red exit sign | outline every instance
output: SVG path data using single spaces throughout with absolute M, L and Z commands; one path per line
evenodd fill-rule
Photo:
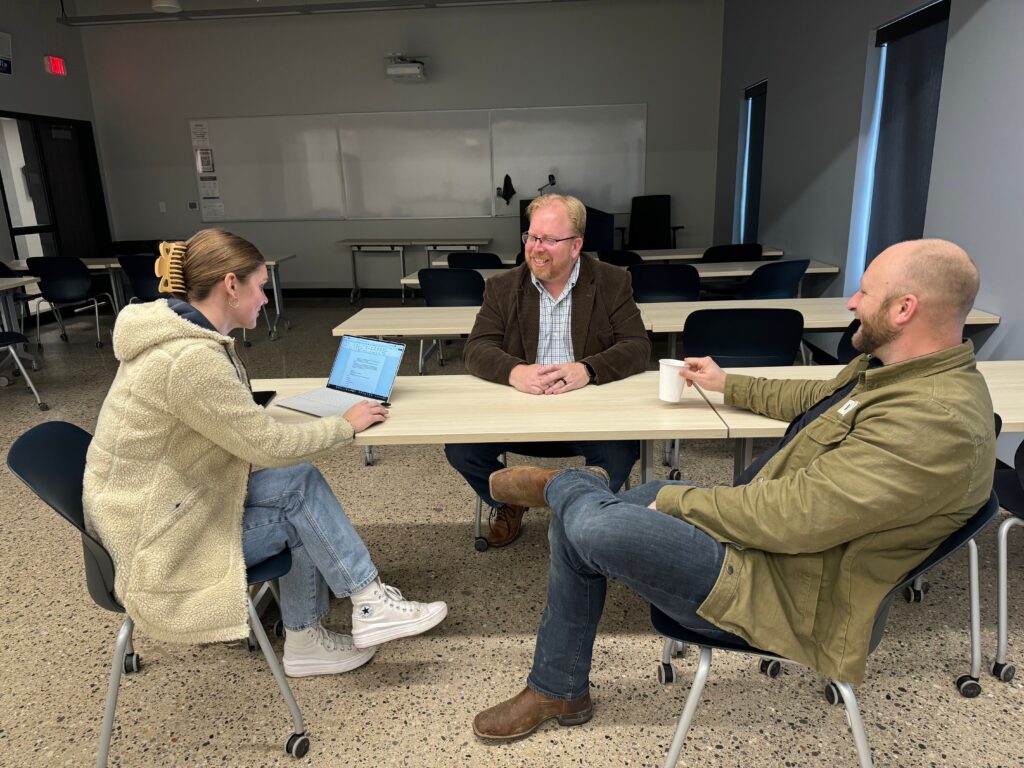
M 67 76 L 67 71 L 65 62 L 63 58 L 55 56 L 44 56 L 44 63 L 46 72 L 52 75 L 63 76 Z

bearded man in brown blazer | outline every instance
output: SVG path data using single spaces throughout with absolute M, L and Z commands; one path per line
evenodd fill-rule
M 587 214 L 583 203 L 574 197 L 551 194 L 536 198 L 529 206 L 530 229 L 522 234 L 526 263 L 486 281 L 483 303 L 463 352 L 466 368 L 472 375 L 539 396 L 559 395 L 591 384 L 602 385 L 646 370 L 651 346 L 633 297 L 629 272 L 581 253 Z M 502 467 L 498 457 L 507 450 L 531 456 L 584 456 L 586 465 L 602 467 L 609 475 L 611 488 L 619 490 L 640 454 L 637 441 L 571 441 L 539 443 L 446 444 L 445 455 L 492 511 L 486 538 L 491 546 L 506 546 L 519 536 L 525 507 L 495 502 L 488 489 L 488 476 Z

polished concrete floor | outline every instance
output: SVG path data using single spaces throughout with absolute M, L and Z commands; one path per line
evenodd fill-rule
M 596 646 L 593 679 L 596 713 L 592 722 L 577 728 L 545 727 L 529 739 L 506 745 L 482 744 L 471 732 L 473 714 L 521 690 L 531 661 L 534 633 L 545 602 L 547 509 L 529 512 L 522 540 L 507 549 L 476 553 L 472 541 L 473 495 L 445 462 L 440 446 L 379 448 L 374 467 L 363 467 L 361 450 L 341 448 L 319 464 L 367 543 L 385 579 L 413 598 L 448 600 L 451 615 L 436 631 L 382 647 L 371 663 L 347 675 L 291 681 L 313 743 L 307 759 L 296 764 L 282 752 L 291 722 L 263 659 L 240 644 L 181 647 L 136 635 L 144 670 L 123 679 L 110 763 L 125 766 L 406 766 L 657 766 L 664 758 L 693 672 L 694 653 L 676 661 L 679 683 L 661 687 L 655 677 L 661 644 L 648 622 L 646 603 L 619 585 L 612 585 Z M 79 536 L 12 477 L 4 465 L 0 470 L 0 549 L 4 554 L 6 585 L 0 593 L 2 701 L 0 705 L 0 766 L 84 766 L 93 763 L 118 617 L 94 607 L 85 589 Z M 877 766 L 1022 766 L 1024 697 L 1017 681 L 1003 685 L 984 672 L 980 698 L 965 700 L 954 689 L 953 678 L 967 671 L 967 557 L 964 551 L 934 570 L 924 604 L 894 604 L 885 639 L 872 657 L 858 697 Z M 855 751 L 841 709 L 828 706 L 821 694 L 823 681 L 805 669 L 789 667 L 774 681 L 758 674 L 756 661 L 736 654 L 719 654 L 679 765 L 688 766 L 855 766 Z M 44 332 L 43 368 L 32 376 L 51 409 L 41 413 L 21 383 L 0 390 L 0 449 L 3 458 L 16 435 L 45 419 L 65 419 L 91 430 L 116 367 L 109 344 L 97 350 L 89 319 L 81 315 L 70 324 L 70 342 L 62 343 L 52 329 Z M 243 354 L 253 377 L 325 375 L 337 344 L 329 329 L 353 311 L 345 300 L 290 301 L 293 328 L 275 343 L 259 332 Z M 732 447 L 719 440 L 688 443 L 682 457 L 683 475 L 704 484 L 729 482 Z M 983 647 L 987 667 L 995 650 L 995 531 L 993 526 L 981 536 Z M 1019 531 L 1011 538 L 1011 659 L 1024 664 L 1024 542 Z M 349 623 L 347 601 L 336 601 L 329 624 L 342 629 Z M 429 375 L 461 372 L 458 341 L 448 348 L 452 364 Z M 411 345 L 402 373 L 413 373 L 415 350 Z M 103 335 L 109 341 L 110 318 L 103 318 Z

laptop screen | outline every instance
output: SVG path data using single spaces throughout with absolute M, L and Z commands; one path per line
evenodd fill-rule
M 340 344 L 338 353 L 328 380 L 328 387 L 342 390 L 363 397 L 384 401 L 389 398 L 405 348 L 403 343 L 384 341 L 352 336 L 343 336 Z

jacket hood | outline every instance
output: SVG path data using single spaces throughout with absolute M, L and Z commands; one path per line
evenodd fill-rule
M 186 319 L 170 308 L 166 298 L 150 302 L 126 305 L 118 315 L 113 334 L 113 349 L 116 359 L 122 362 L 130 361 L 150 349 L 166 342 L 192 339 L 213 341 L 226 346 L 233 346 L 234 340 L 215 331 L 208 330 Z

